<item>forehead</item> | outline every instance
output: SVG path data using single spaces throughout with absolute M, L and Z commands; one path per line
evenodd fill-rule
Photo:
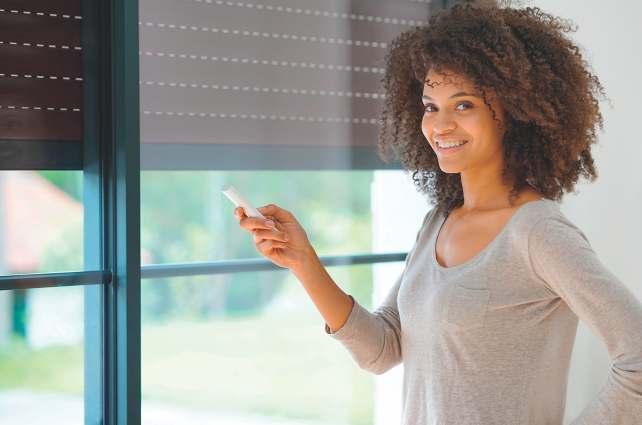
M 423 94 L 433 96 L 442 94 L 446 95 L 451 92 L 458 91 L 475 91 L 474 85 L 470 80 L 463 76 L 456 74 L 447 72 L 439 73 L 430 69 L 426 75 L 423 87 Z

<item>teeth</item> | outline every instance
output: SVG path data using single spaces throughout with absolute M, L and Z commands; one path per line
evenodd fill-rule
M 468 141 L 463 140 L 462 141 L 454 142 L 437 142 L 438 146 L 444 148 L 449 148 L 459 146 L 464 144 Z

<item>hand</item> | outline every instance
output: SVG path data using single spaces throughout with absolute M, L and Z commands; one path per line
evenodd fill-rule
M 237 207 L 233 212 L 241 227 L 253 234 L 255 246 L 260 253 L 278 266 L 291 269 L 301 266 L 316 255 L 309 241 L 306 233 L 292 213 L 273 204 L 257 208 L 267 219 L 274 221 L 274 227 L 269 226 L 264 219 L 250 217 L 246 215 L 242 207 Z

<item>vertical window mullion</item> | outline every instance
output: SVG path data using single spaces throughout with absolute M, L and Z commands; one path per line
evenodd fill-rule
M 114 313 L 108 323 L 108 336 L 113 338 L 108 344 L 113 368 L 110 372 L 113 416 L 107 425 L 139 425 L 141 421 L 141 367 L 140 288 L 140 160 L 139 83 L 138 1 L 124 0 L 111 0 L 111 45 L 109 50 L 111 70 L 110 87 L 111 122 L 109 191 L 111 195 L 107 204 L 109 219 L 107 236 L 114 238 L 108 245 L 114 274 L 113 284 L 109 287 L 106 305 L 107 313 Z
M 140 425 L 141 374 L 140 354 L 140 198 L 138 60 L 138 2 L 122 0 L 99 1 L 83 0 L 83 45 L 86 56 L 83 63 L 85 114 L 84 142 L 85 232 L 85 267 L 112 271 L 112 282 L 97 288 L 87 288 L 85 294 L 85 423 L 92 425 Z

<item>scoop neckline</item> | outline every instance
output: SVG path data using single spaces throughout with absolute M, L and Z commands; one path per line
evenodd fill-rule
M 490 250 L 508 229 L 515 218 L 527 205 L 550 201 L 548 198 L 541 198 L 536 200 L 526 202 L 517 208 L 494 238 L 481 250 L 475 255 L 463 263 L 448 267 L 443 266 L 437 261 L 436 254 L 436 245 L 438 237 L 447 218 L 442 210 L 440 213 L 441 221 L 431 243 L 432 249 L 432 255 L 431 255 L 433 264 L 438 270 L 448 272 L 465 268 L 475 263 L 489 252 Z

